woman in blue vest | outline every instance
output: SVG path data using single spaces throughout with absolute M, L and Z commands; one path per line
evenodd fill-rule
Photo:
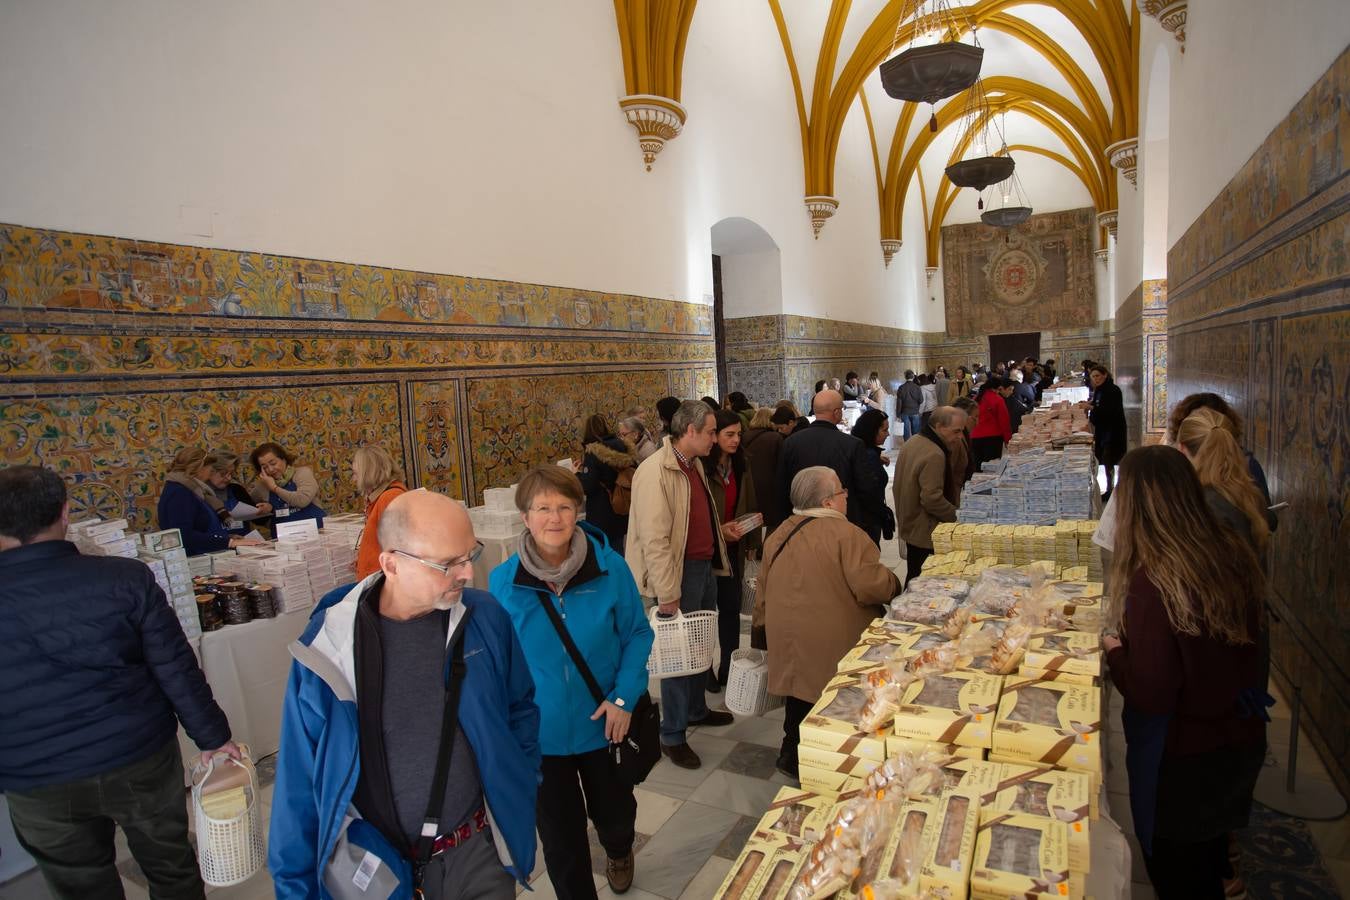
M 157 507 L 158 526 L 161 530 L 180 529 L 184 548 L 189 556 L 224 550 L 235 546 L 245 538 L 230 534 L 215 509 L 205 498 L 212 490 L 205 480 L 211 470 L 207 463 L 207 453 L 199 447 L 188 447 L 179 451 L 171 464 Z
M 295 466 L 293 456 L 277 443 L 266 442 L 259 445 L 250 455 L 250 459 L 259 476 L 249 487 L 249 493 L 256 501 L 270 503 L 276 523 L 315 518 L 320 529 L 325 512 L 315 501 L 319 491 L 318 483 L 311 468 L 307 466 Z

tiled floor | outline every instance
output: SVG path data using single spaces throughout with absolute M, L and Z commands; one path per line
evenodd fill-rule
M 638 791 L 637 848 L 634 886 L 624 897 L 634 900 L 706 900 L 714 895 L 753 826 L 779 788 L 790 782 L 773 768 L 782 734 L 782 708 L 754 718 L 739 717 L 731 727 L 692 729 L 688 740 L 704 761 L 701 769 L 683 770 L 663 759 Z M 1107 807 L 1125 832 L 1134 856 L 1130 897 L 1153 899 L 1132 833 L 1123 763 L 1123 742 L 1118 737 L 1119 697 L 1113 692 L 1108 734 Z M 1350 898 L 1350 818 L 1328 823 L 1309 823 L 1315 842 L 1345 897 Z M 213 900 L 260 900 L 272 897 L 271 882 L 263 871 L 247 882 L 230 888 L 207 889 Z M 35 872 L 0 886 L 0 900 L 46 900 L 48 893 Z M 1280 755 L 1288 743 L 1288 708 L 1282 701 L 1274 708 L 1270 739 L 1273 752 Z M 555 896 L 539 854 L 533 879 L 534 897 L 547 900 Z M 1304 738 L 1300 769 L 1308 775 L 1326 777 L 1321 762 Z M 143 887 L 124 877 L 128 899 L 149 898 Z M 883 546 L 883 560 L 892 566 L 901 564 L 893 541 Z M 602 871 L 603 856 L 592 834 L 592 862 L 598 873 Z M 601 873 L 595 877 L 601 898 L 612 898 Z M 271 786 L 264 790 L 264 814 L 270 808 Z M 119 834 L 119 860 L 130 861 Z M 709 694 L 710 705 L 721 706 L 721 697 Z

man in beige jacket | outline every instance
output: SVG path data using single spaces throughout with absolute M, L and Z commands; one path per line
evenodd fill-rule
M 729 574 L 724 527 L 720 526 L 701 459 L 707 456 L 717 437 L 714 412 L 701 401 L 684 401 L 671 417 L 671 432 L 658 451 L 640 464 L 634 475 L 625 556 L 643 598 L 655 598 L 660 616 L 717 609 L 716 576 Z M 708 710 L 705 694 L 707 672 L 661 680 L 661 740 L 663 753 L 681 768 L 698 769 L 702 762 L 686 741 L 687 726 L 732 724 L 733 718 L 727 711 Z
M 928 425 L 916 437 L 922 439 L 906 442 L 896 463 L 896 472 L 892 488 L 897 522 L 897 538 L 905 542 L 907 559 L 906 583 L 920 573 L 922 564 L 933 552 L 932 532 L 939 522 L 956 522 L 961 486 L 954 482 L 948 463 L 949 456 L 960 443 L 967 415 L 956 407 L 942 406 L 932 412 Z
M 790 490 L 794 513 L 773 532 L 764 548 L 753 625 L 765 627 L 769 654 L 769 692 L 785 697 L 784 735 L 777 767 L 791 778 L 798 777 L 799 726 L 835 672 L 837 661 L 855 645 L 870 621 L 884 614 L 883 606 L 901 590 L 897 576 L 880 561 L 880 550 L 867 533 L 846 519 L 847 495 L 835 472 L 827 466 L 812 466 L 795 475 Z

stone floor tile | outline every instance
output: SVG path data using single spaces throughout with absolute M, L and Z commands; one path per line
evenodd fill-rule
M 708 900 L 714 896 L 730 870 L 734 861 L 715 856 L 706 862 L 686 888 L 679 900 Z
M 655 834 L 682 804 L 683 800 L 639 788 L 634 791 L 638 806 L 635 828 L 640 834 Z
M 743 816 L 761 817 L 768 808 L 780 787 L 769 781 L 719 770 L 711 774 L 689 798 L 693 802 L 735 812 Z
M 741 817 L 737 813 L 688 801 L 678 810 L 636 857 L 634 887 L 660 897 L 678 898 L 693 878 Z

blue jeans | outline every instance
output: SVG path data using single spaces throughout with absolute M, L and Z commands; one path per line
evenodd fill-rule
M 903 438 L 907 440 L 916 435 L 921 431 L 921 414 L 916 414 L 900 415 L 903 426 Z
M 708 714 L 705 692 L 708 674 L 704 671 L 690 676 L 667 678 L 660 681 L 661 709 L 661 744 L 673 747 L 686 741 L 685 731 L 689 720 L 697 721 Z M 717 588 L 711 561 L 685 560 L 682 574 L 680 608 L 682 613 L 717 609 Z

